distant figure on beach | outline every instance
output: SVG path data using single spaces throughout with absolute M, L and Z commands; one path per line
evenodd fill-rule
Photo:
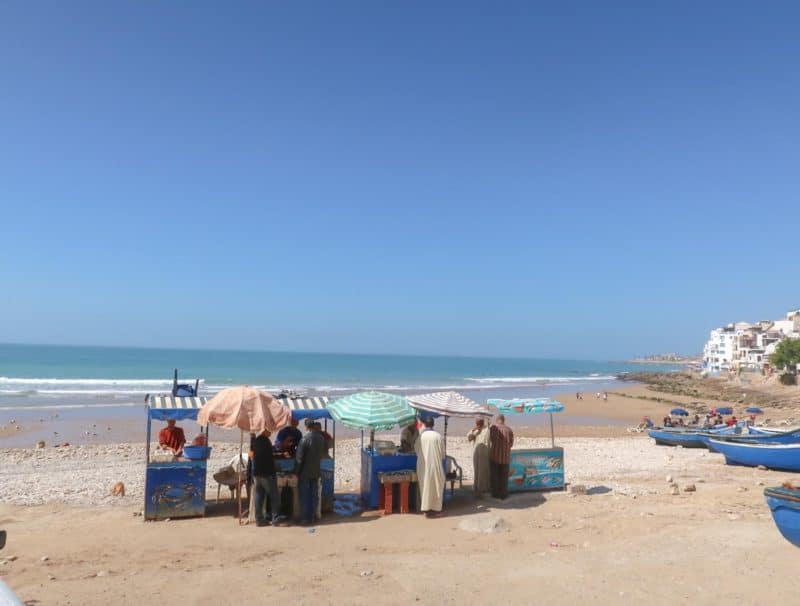
M 475 426 L 467 435 L 468 441 L 473 444 L 474 496 L 478 498 L 490 490 L 489 446 L 490 442 L 489 430 L 486 426 L 483 417 L 478 417 L 475 422 Z
M 695 415 L 692 421 L 692 425 L 700 425 L 700 419 L 699 414 L 695 414 Z
M 409 424 L 401 431 L 399 452 L 403 453 L 415 453 L 415 446 L 420 434 L 419 435 L 416 420 Z
M 603 392 L 602 397 L 603 400 L 607 402 L 608 396 L 607 392 Z
M 672 427 L 673 425 L 671 417 L 667 416 L 665 416 L 663 420 L 663 427 Z
M 325 454 L 325 441 L 320 431 L 316 429 L 315 424 L 312 419 L 307 419 L 308 423 L 306 425 L 309 430 L 303 437 L 298 446 L 296 456 L 296 471 L 298 478 L 298 483 L 301 509 L 300 516 L 301 523 L 310 524 L 314 523 L 319 497 L 319 483 L 321 476 L 321 462 Z
M 182 428 L 176 425 L 176 419 L 167 419 L 167 426 L 160 431 L 159 436 L 159 445 L 162 450 L 166 450 L 172 452 L 175 457 L 182 456 L 183 450 L 183 446 L 187 442 Z
M 510 457 L 514 441 L 513 431 L 505 423 L 505 418 L 503 414 L 495 416 L 495 422 L 490 429 L 490 475 L 491 493 L 494 498 L 505 499 L 508 495 L 508 484 Z
M 596 399 L 600 399 L 601 398 L 601 394 L 602 393 L 598 392 L 596 394 Z
M 432 417 L 427 417 L 423 420 L 424 428 L 415 444 L 415 449 L 417 456 L 417 473 L 420 498 L 420 510 L 428 517 L 438 517 L 441 513 L 443 501 L 445 481 L 443 462 L 445 455 L 444 441 L 442 436 L 433 429 L 434 421 Z
M 581 392 L 577 392 L 576 395 L 576 399 L 578 400 L 582 400 L 583 398 L 582 394 Z

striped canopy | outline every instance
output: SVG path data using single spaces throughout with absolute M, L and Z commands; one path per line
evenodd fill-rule
M 483 415 L 488 416 L 490 414 L 487 407 L 482 406 L 459 393 L 452 391 L 438 392 L 408 396 L 408 401 L 413 408 L 420 410 L 434 413 L 445 416 L 462 416 L 466 417 Z
M 196 419 L 199 410 L 205 405 L 207 398 L 203 397 L 186 397 L 167 395 L 148 395 L 145 400 L 147 404 L 148 417 L 151 419 L 163 420 L 172 419 L 180 420 L 185 419 Z
M 167 395 L 156 395 L 154 396 L 148 396 L 146 400 L 151 409 L 198 409 L 205 405 L 207 398 L 198 396 L 192 397 L 186 397 Z
M 314 397 L 277 397 L 276 401 L 287 407 L 291 412 L 293 417 L 297 419 L 310 418 L 316 419 L 323 418 L 329 418 L 330 415 L 327 409 L 328 397 L 322 396 Z
M 387 430 L 399 425 L 406 425 L 415 421 L 416 412 L 404 397 L 375 391 L 369 391 L 352 394 L 336 400 L 328 405 L 328 409 L 333 419 L 353 428 L 368 429 L 374 431 Z
M 520 414 L 531 413 L 547 413 L 562 412 L 565 408 L 563 404 L 553 399 L 549 398 L 517 399 L 508 400 L 502 399 L 489 399 L 488 404 L 496 407 L 500 413 Z

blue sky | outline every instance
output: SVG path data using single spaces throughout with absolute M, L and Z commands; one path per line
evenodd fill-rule
M 0 342 L 14 342 L 362 352 L 609 358 L 664 351 L 699 352 L 710 328 L 731 321 L 779 317 L 800 305 L 798 211 L 800 9 L 794 3 L 574 3 L 368 2 L 270 3 L 8 2 L 0 6 L 0 206 Z

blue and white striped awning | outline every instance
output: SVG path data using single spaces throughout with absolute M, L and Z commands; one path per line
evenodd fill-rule
M 317 396 L 313 397 L 277 397 L 276 401 L 289 408 L 295 418 L 300 419 L 308 417 L 315 418 L 322 418 L 331 417 L 326 409 L 330 398 L 323 396 Z
M 155 396 L 149 395 L 146 400 L 148 405 L 151 409 L 201 409 L 205 404 L 208 398 L 198 396 L 192 397 L 188 397 L 165 395 L 157 395 Z

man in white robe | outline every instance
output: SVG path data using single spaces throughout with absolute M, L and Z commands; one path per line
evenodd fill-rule
M 468 439 L 473 445 L 474 495 L 479 498 L 485 493 L 490 490 L 490 474 L 489 457 L 490 433 L 483 418 L 477 418 L 474 428 L 468 434 Z
M 415 451 L 417 455 L 417 469 L 420 511 L 431 517 L 441 515 L 445 484 L 445 477 L 443 463 L 445 455 L 444 441 L 442 436 L 433 429 L 433 418 L 425 418 L 423 422 L 425 427 L 415 444 Z

